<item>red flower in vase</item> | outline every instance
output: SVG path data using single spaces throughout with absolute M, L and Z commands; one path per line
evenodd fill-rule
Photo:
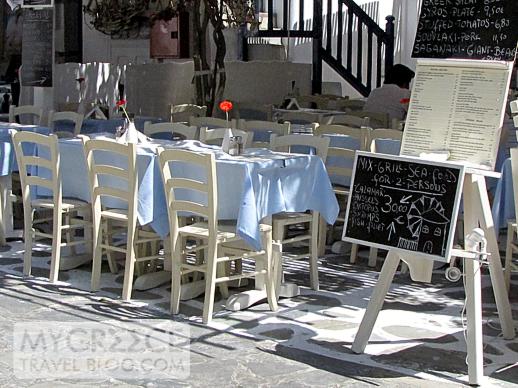
M 226 100 L 222 100 L 224 101 L 220 102 L 219 107 L 221 110 L 227 113 L 231 110 L 233 109 L 233 105 L 231 101 Z
M 125 100 L 120 100 L 116 102 L 116 106 L 118 107 L 122 107 L 126 105 L 127 101 Z

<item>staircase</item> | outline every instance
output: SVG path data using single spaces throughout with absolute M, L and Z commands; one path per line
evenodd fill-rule
M 264 10 L 267 17 L 266 26 L 261 25 L 261 29 L 255 34 L 253 39 L 262 38 L 289 38 L 308 39 L 312 41 L 312 63 L 313 67 L 312 82 L 313 94 L 321 93 L 322 85 L 322 67 L 324 62 L 328 65 L 361 94 L 366 97 L 373 88 L 381 86 L 382 78 L 382 69 L 386 71 L 393 66 L 394 50 L 394 16 L 387 16 L 385 31 L 363 9 L 352 0 L 313 0 L 313 15 L 311 21 L 304 13 L 304 0 L 299 0 L 298 22 L 291 26 L 288 20 L 289 15 L 288 6 L 291 0 L 282 0 L 277 6 L 276 14 L 283 15 L 278 27 L 274 27 L 274 0 L 263 0 L 266 6 Z M 367 5 L 374 6 L 378 4 L 374 2 Z M 246 38 L 244 52 L 246 52 Z

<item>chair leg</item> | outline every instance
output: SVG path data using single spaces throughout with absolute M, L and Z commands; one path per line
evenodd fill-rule
M 284 227 L 272 227 L 272 237 L 273 241 L 277 244 L 278 250 L 277 254 L 278 258 L 276 263 L 277 269 L 275 272 L 275 294 L 279 299 L 281 283 L 283 282 L 283 265 L 282 242 L 284 238 Z
M 205 275 L 206 276 L 205 283 L 205 296 L 203 310 L 203 323 L 207 324 L 211 321 L 213 312 L 214 297 L 215 293 L 216 284 L 215 282 L 216 278 L 217 256 L 217 249 L 214 243 L 209 242 L 208 256 L 206 259 L 207 271 Z
M 71 243 L 75 239 L 73 237 L 73 233 L 75 233 L 73 229 L 67 229 L 65 232 L 65 239 L 67 243 Z M 65 222 L 66 225 L 71 225 L 71 212 L 68 212 L 64 214 Z M 69 247 L 71 256 L 75 256 L 77 254 L 76 247 L 77 246 L 73 245 Z
M 223 277 L 227 275 L 227 269 L 226 271 L 227 264 L 230 264 L 230 262 L 225 262 L 221 263 L 218 263 L 217 267 L 216 268 L 216 278 Z M 218 287 L 221 294 L 224 299 L 227 299 L 229 296 L 228 286 L 227 282 L 220 282 L 222 283 L 218 283 Z M 223 255 L 223 251 L 220 245 L 217 248 L 218 253 L 218 257 L 224 256 Z
M 310 257 L 310 285 L 313 290 L 318 291 L 319 289 L 318 266 L 318 249 L 319 227 L 319 213 L 313 211 L 313 215 L 311 224 Z
M 135 269 L 136 259 L 136 246 L 135 242 L 136 232 L 136 226 L 134 222 L 133 223 L 130 218 L 129 222 L 127 240 L 125 265 L 122 298 L 125 301 L 129 301 L 131 298 L 133 282 L 133 277 Z
M 93 254 L 93 240 L 92 231 L 91 227 L 87 226 L 86 225 L 83 229 L 84 238 L 85 242 L 85 254 Z M 82 216 L 84 221 L 87 222 L 92 223 L 92 219 L 91 210 L 89 211 L 82 211 Z
M 58 206 L 55 206 L 53 212 L 53 228 L 52 251 L 52 255 L 50 267 L 50 274 L 49 279 L 51 283 L 57 282 L 58 278 L 60 264 L 61 254 L 62 223 L 62 213 Z
M 358 244 L 354 244 L 353 242 L 351 249 L 350 258 L 350 263 L 353 264 L 356 262 L 358 250 Z
M 510 286 L 511 270 L 512 264 L 513 246 L 514 228 L 512 224 L 508 224 L 507 236 L 506 249 L 505 261 L 504 272 L 505 285 L 508 292 L 509 292 Z
M 263 234 L 264 239 L 265 249 L 264 259 L 261 264 L 266 267 L 266 275 L 264 275 L 268 303 L 271 311 L 277 311 L 278 307 L 277 301 L 276 286 L 276 278 L 277 264 L 274 262 L 277 260 L 273 253 L 272 238 L 271 232 Z M 260 263 L 256 260 L 256 266 Z
M 181 282 L 182 278 L 181 273 L 181 265 L 183 261 L 182 252 L 183 246 L 182 244 L 184 239 L 179 235 L 171 237 L 171 253 L 172 266 L 171 271 L 172 271 L 171 290 L 171 304 L 170 308 L 172 314 L 178 314 L 179 310 L 180 299 L 181 289 Z
M 91 287 L 91 291 L 98 291 L 100 284 L 101 271 L 102 257 L 102 249 L 101 245 L 103 241 L 103 234 L 106 230 L 105 224 L 107 221 L 103 223 L 99 215 L 95 216 L 94 214 L 92 225 L 93 254 L 92 268 Z
M 324 256 L 325 254 L 327 238 L 327 224 L 323 217 L 319 216 L 319 220 L 318 247 L 318 255 L 320 256 Z
M 31 276 L 32 258 L 33 232 L 33 216 L 34 212 L 30 207 L 24 206 L 24 244 L 25 246 L 23 272 L 25 276 Z
M 113 241 L 112 239 L 111 232 L 112 232 L 109 224 L 109 220 L 104 221 L 101 226 L 102 232 L 104 236 L 104 243 L 109 246 L 113 245 Z M 106 253 L 107 260 L 109 265 L 110 272 L 114 274 L 118 272 L 118 268 L 117 263 L 114 258 L 114 256 L 110 250 L 107 250 Z
M 9 200 L 8 196 L 4 197 L 4 190 L 1 184 L 0 187 L 0 242 L 1 246 L 6 244 L 6 240 L 5 236 L 6 232 L 5 224 L 7 220 L 5 219 L 8 217 L 4 217 L 4 206 Z

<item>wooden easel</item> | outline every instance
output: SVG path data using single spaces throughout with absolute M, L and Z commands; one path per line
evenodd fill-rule
M 498 173 L 467 169 L 464 181 L 463 191 L 464 209 L 464 228 L 467 233 L 479 227 L 484 231 L 489 254 L 488 259 L 491 281 L 504 338 L 511 339 L 515 336 L 511 309 L 505 285 L 501 261 L 485 181 L 485 176 L 498 177 Z M 453 256 L 466 257 L 464 269 L 466 280 L 465 284 L 467 317 L 467 336 L 468 370 L 469 384 L 481 385 L 483 377 L 482 314 L 480 264 L 477 256 L 466 251 L 454 250 Z M 363 353 L 400 261 L 402 260 L 409 266 L 411 271 L 422 264 L 422 260 L 396 250 L 390 250 L 386 258 L 366 311 L 352 346 L 352 351 L 356 353 Z

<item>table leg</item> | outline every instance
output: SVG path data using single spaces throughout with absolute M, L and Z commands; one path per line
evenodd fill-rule
M 465 259 L 464 264 L 466 280 L 465 290 L 466 294 L 467 330 L 468 376 L 470 385 L 480 385 L 483 378 L 483 346 L 482 323 L 481 283 L 480 264 L 479 260 Z
M 4 245 L 6 244 L 5 238 L 14 234 L 13 216 L 12 199 L 11 200 L 12 188 L 11 175 L 6 176 L 1 176 L 0 179 L 0 218 L 0 243 Z

